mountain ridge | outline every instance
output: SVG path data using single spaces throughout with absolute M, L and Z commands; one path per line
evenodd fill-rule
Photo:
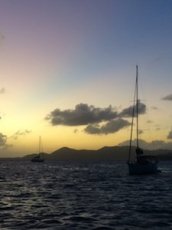
M 127 160 L 128 158 L 128 151 L 129 147 L 127 146 L 105 146 L 101 148 L 96 150 L 92 150 L 80 149 L 80 150 L 72 148 L 67 147 L 63 147 L 54 151 L 51 153 L 42 153 L 42 154 L 45 159 L 56 160 Z M 172 160 L 172 150 L 167 150 L 160 149 L 156 150 L 144 150 L 145 155 L 155 155 L 161 160 Z M 35 157 L 36 153 L 32 154 L 26 155 L 22 158 L 27 159 L 31 159 L 34 155 Z M 135 148 L 133 146 L 132 151 L 132 155 L 134 155 Z

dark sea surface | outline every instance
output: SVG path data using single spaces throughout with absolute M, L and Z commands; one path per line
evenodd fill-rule
M 103 230 L 117 229 L 121 230 L 134 229 L 172 229 L 172 162 L 161 162 L 160 166 L 162 173 L 156 175 L 142 176 L 129 176 L 127 166 L 124 162 L 70 162 L 66 161 L 54 162 L 48 161 L 44 163 L 32 163 L 28 161 L 6 160 L 0 160 L 0 230 L 17 229 L 17 230 L 36 229 L 43 229 L 54 230 L 52 229 L 77 230 Z

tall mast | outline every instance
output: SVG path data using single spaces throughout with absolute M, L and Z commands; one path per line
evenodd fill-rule
M 128 162 L 130 162 L 131 154 L 131 147 L 132 143 L 133 131 L 134 119 L 136 113 L 136 120 L 137 118 L 136 124 L 137 122 L 136 127 L 137 125 L 136 130 L 137 148 L 138 146 L 138 133 L 137 129 L 138 125 L 138 98 L 137 100 L 138 96 L 138 67 L 136 64 L 136 80 L 135 84 L 134 97 L 134 102 L 132 112 L 132 118 L 131 127 L 130 136 L 129 149 Z
M 41 151 L 41 136 L 39 136 L 39 155 Z
M 139 145 L 139 137 L 138 139 L 139 133 L 139 124 L 138 120 L 139 106 L 138 91 L 138 65 L 136 65 L 136 134 L 137 146 L 138 149 Z

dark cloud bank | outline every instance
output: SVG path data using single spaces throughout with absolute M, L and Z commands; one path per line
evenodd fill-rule
M 101 126 L 97 124 L 89 125 L 84 129 L 85 132 L 89 134 L 107 134 L 116 132 L 125 127 L 131 124 L 126 120 L 119 118 L 120 119 L 116 119 L 108 122 L 104 125 Z
M 48 119 L 53 126 L 59 125 L 72 126 L 79 126 L 83 125 L 87 127 L 83 130 L 87 133 L 90 134 L 107 134 L 116 132 L 125 127 L 129 126 L 130 124 L 126 118 L 130 118 L 132 114 L 133 106 L 126 108 L 119 112 L 117 111 L 111 106 L 104 108 L 99 108 L 92 105 L 84 104 L 85 103 L 81 103 L 77 105 L 76 105 L 74 109 L 61 110 L 57 108 L 57 109 L 53 110 L 46 118 L 47 121 Z M 140 102 L 139 103 L 139 113 L 143 115 L 146 111 L 146 105 Z
M 90 106 L 86 104 L 81 103 L 81 104 L 76 105 L 74 110 L 65 110 L 61 111 L 60 109 L 56 109 L 49 114 L 51 115 L 48 115 L 47 119 L 49 119 L 52 125 L 63 125 L 72 126 L 87 125 L 93 123 L 99 123 L 99 122 L 111 120 L 117 117 L 117 112 L 113 110 L 114 109 L 110 106 L 106 108 L 100 109 L 102 108 L 97 108 L 91 105 Z

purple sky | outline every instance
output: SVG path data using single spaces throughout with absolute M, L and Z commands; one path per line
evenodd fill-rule
M 110 104 L 118 113 L 127 108 L 131 105 L 135 74 L 135 65 L 139 64 L 139 74 L 143 101 L 147 106 L 150 118 L 143 117 L 143 129 L 149 129 L 149 133 L 145 131 L 141 137 L 146 141 L 158 139 L 169 143 L 168 135 L 172 126 L 171 122 L 172 112 L 170 100 L 161 100 L 165 97 L 170 98 L 172 81 L 172 67 L 171 63 L 172 57 L 171 45 L 172 37 L 171 16 L 172 0 L 86 0 L 0 0 L 0 59 L 1 99 L 1 134 L 7 138 L 6 144 L 2 141 L 2 148 L 6 147 L 6 153 L 11 154 L 23 154 L 27 151 L 32 152 L 37 144 L 38 137 L 44 133 L 44 138 L 48 144 L 45 150 L 50 152 L 59 147 L 64 146 L 79 148 L 98 148 L 105 145 L 115 145 L 128 139 L 129 128 L 121 126 L 118 130 L 121 119 L 111 122 L 111 133 L 104 135 L 92 135 L 85 132 L 87 125 L 74 127 L 59 125 L 53 125 L 44 118 L 57 108 L 61 111 L 71 110 L 76 114 L 75 105 L 84 104 L 100 109 L 107 108 Z M 105 124 L 99 123 L 97 127 L 110 127 L 109 123 Z M 151 127 L 147 128 L 147 120 L 152 120 Z M 130 120 L 126 120 L 121 124 L 126 124 Z

